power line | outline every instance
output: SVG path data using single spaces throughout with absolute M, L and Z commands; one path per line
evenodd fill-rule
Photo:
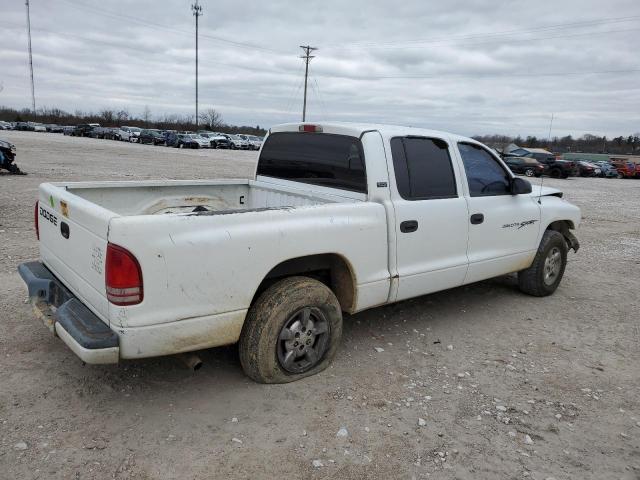
M 453 72 L 440 74 L 415 74 L 399 75 L 377 76 L 346 77 L 339 77 L 355 80 L 370 80 L 393 79 L 419 79 L 452 77 L 471 78 L 490 78 L 513 77 L 546 77 L 565 76 L 611 74 L 640 72 L 640 68 L 632 69 L 610 70 L 598 71 L 572 71 L 564 72 L 532 73 L 528 72 L 522 73 L 505 72 L 487 73 L 457 73 Z M 315 74 L 318 76 L 331 77 L 330 75 Z
M 96 8 L 82 3 L 77 3 L 70 0 L 60 0 L 73 7 L 87 10 L 108 18 L 121 20 L 123 19 L 150 28 L 171 32 L 177 34 L 191 37 L 192 33 L 165 25 L 110 11 Z M 200 37 L 204 39 L 226 44 L 234 47 L 255 50 L 260 50 L 266 52 L 280 54 L 285 54 L 288 52 L 279 51 L 269 48 L 249 43 L 232 40 L 223 37 L 202 33 L 201 32 Z
M 629 69 L 594 71 L 579 71 L 551 72 L 547 73 L 541 72 L 534 73 L 530 72 L 519 73 L 513 72 L 467 73 L 446 72 L 435 74 L 414 74 L 378 76 L 353 76 L 342 74 L 314 73 L 315 77 L 328 78 L 338 78 L 359 81 L 389 79 L 410 79 L 415 78 L 419 79 L 456 77 L 465 78 L 489 78 L 512 77 L 543 77 L 611 74 L 623 74 L 640 72 L 640 68 L 631 68 Z M 207 60 L 206 65 L 218 65 L 230 68 L 246 70 L 254 72 L 278 75 L 293 75 L 291 71 L 286 70 L 263 68 Z M 121 50 L 131 51 L 139 56 L 140 48 L 128 46 L 80 35 L 65 32 L 63 36 L 75 38 L 104 45 L 108 45 Z M 60 32 L 39 28 L 34 34 L 47 33 L 60 36 Z M 14 24 L 4 24 L 5 28 L 20 30 L 24 28 Z
M 310 53 L 318 49 L 314 47 L 308 46 L 300 46 L 305 53 L 301 58 L 305 60 L 305 69 L 304 92 L 303 110 L 302 121 L 305 122 L 306 120 L 307 93 L 308 72 L 310 60 L 316 56 L 310 55 Z
M 626 22 L 635 21 L 640 19 L 640 15 L 635 16 L 615 17 L 614 18 L 546 25 L 524 29 L 510 30 L 495 32 L 486 32 L 474 34 L 458 35 L 437 38 L 416 39 L 412 39 L 384 42 L 363 42 L 330 44 L 325 47 L 329 49 L 342 48 L 403 48 L 403 44 L 421 44 L 444 43 L 454 42 L 458 40 L 478 39 L 478 38 L 513 35 L 527 33 L 535 33 L 552 30 L 563 29 L 570 27 L 584 27 Z
M 28 37 L 28 48 L 29 62 L 30 72 L 31 88 L 32 104 L 33 114 L 36 115 L 35 93 L 34 82 L 33 66 L 32 53 L 31 28 L 30 17 L 30 7 L 29 0 L 26 0 L 25 4 L 26 6 L 27 27 Z

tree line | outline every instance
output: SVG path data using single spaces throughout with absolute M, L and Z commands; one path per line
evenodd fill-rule
M 569 135 L 561 137 L 554 137 L 550 140 L 546 139 L 541 139 L 534 136 L 521 137 L 521 136 L 514 137 L 501 135 L 490 135 L 474 136 L 473 138 L 485 144 L 498 150 L 502 150 L 512 143 L 522 147 L 537 148 L 543 148 L 554 153 L 577 152 L 586 153 L 629 154 L 631 155 L 640 153 L 640 132 L 635 134 L 608 138 L 605 136 L 599 136 L 591 134 L 586 134 L 578 138 Z
M 155 117 L 147 106 L 141 115 L 135 115 L 124 109 L 118 110 L 104 109 L 98 112 L 85 112 L 78 110 L 72 113 L 56 108 L 40 107 L 35 114 L 29 109 L 16 109 L 0 105 L 0 119 L 9 122 L 36 122 L 45 124 L 74 125 L 89 123 L 98 123 L 105 127 L 133 126 L 144 128 L 153 128 L 165 130 L 194 131 L 198 129 L 206 129 L 214 131 L 223 131 L 227 133 L 241 133 L 264 136 L 267 131 L 259 126 L 239 126 L 229 125 L 225 123 L 222 116 L 217 110 L 210 108 L 199 114 L 198 127 L 195 122 L 195 115 L 166 114 Z

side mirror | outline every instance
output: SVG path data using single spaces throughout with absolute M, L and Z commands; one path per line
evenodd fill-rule
M 517 177 L 512 180 L 511 187 L 511 195 L 527 194 L 532 192 L 532 186 L 530 182 L 526 180 Z

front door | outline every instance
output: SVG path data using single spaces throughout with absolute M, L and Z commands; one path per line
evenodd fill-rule
M 529 194 L 511 195 L 512 175 L 494 155 L 478 144 L 460 142 L 457 147 L 465 170 L 468 187 L 467 201 L 469 212 L 469 242 L 468 249 L 469 267 L 465 283 L 469 283 L 524 269 L 529 266 L 535 255 L 540 225 L 540 208 L 536 198 Z
M 392 138 L 390 142 L 394 165 L 396 198 L 394 205 L 396 223 L 398 286 L 397 301 L 461 285 L 464 280 L 467 268 L 468 216 L 467 204 L 462 191 L 462 183 L 455 173 L 450 147 L 446 139 L 408 136 Z

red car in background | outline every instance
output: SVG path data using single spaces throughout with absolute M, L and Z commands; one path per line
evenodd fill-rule
M 640 164 L 636 164 L 632 162 L 628 162 L 620 160 L 613 159 L 611 162 L 618 172 L 618 178 L 640 178 Z

